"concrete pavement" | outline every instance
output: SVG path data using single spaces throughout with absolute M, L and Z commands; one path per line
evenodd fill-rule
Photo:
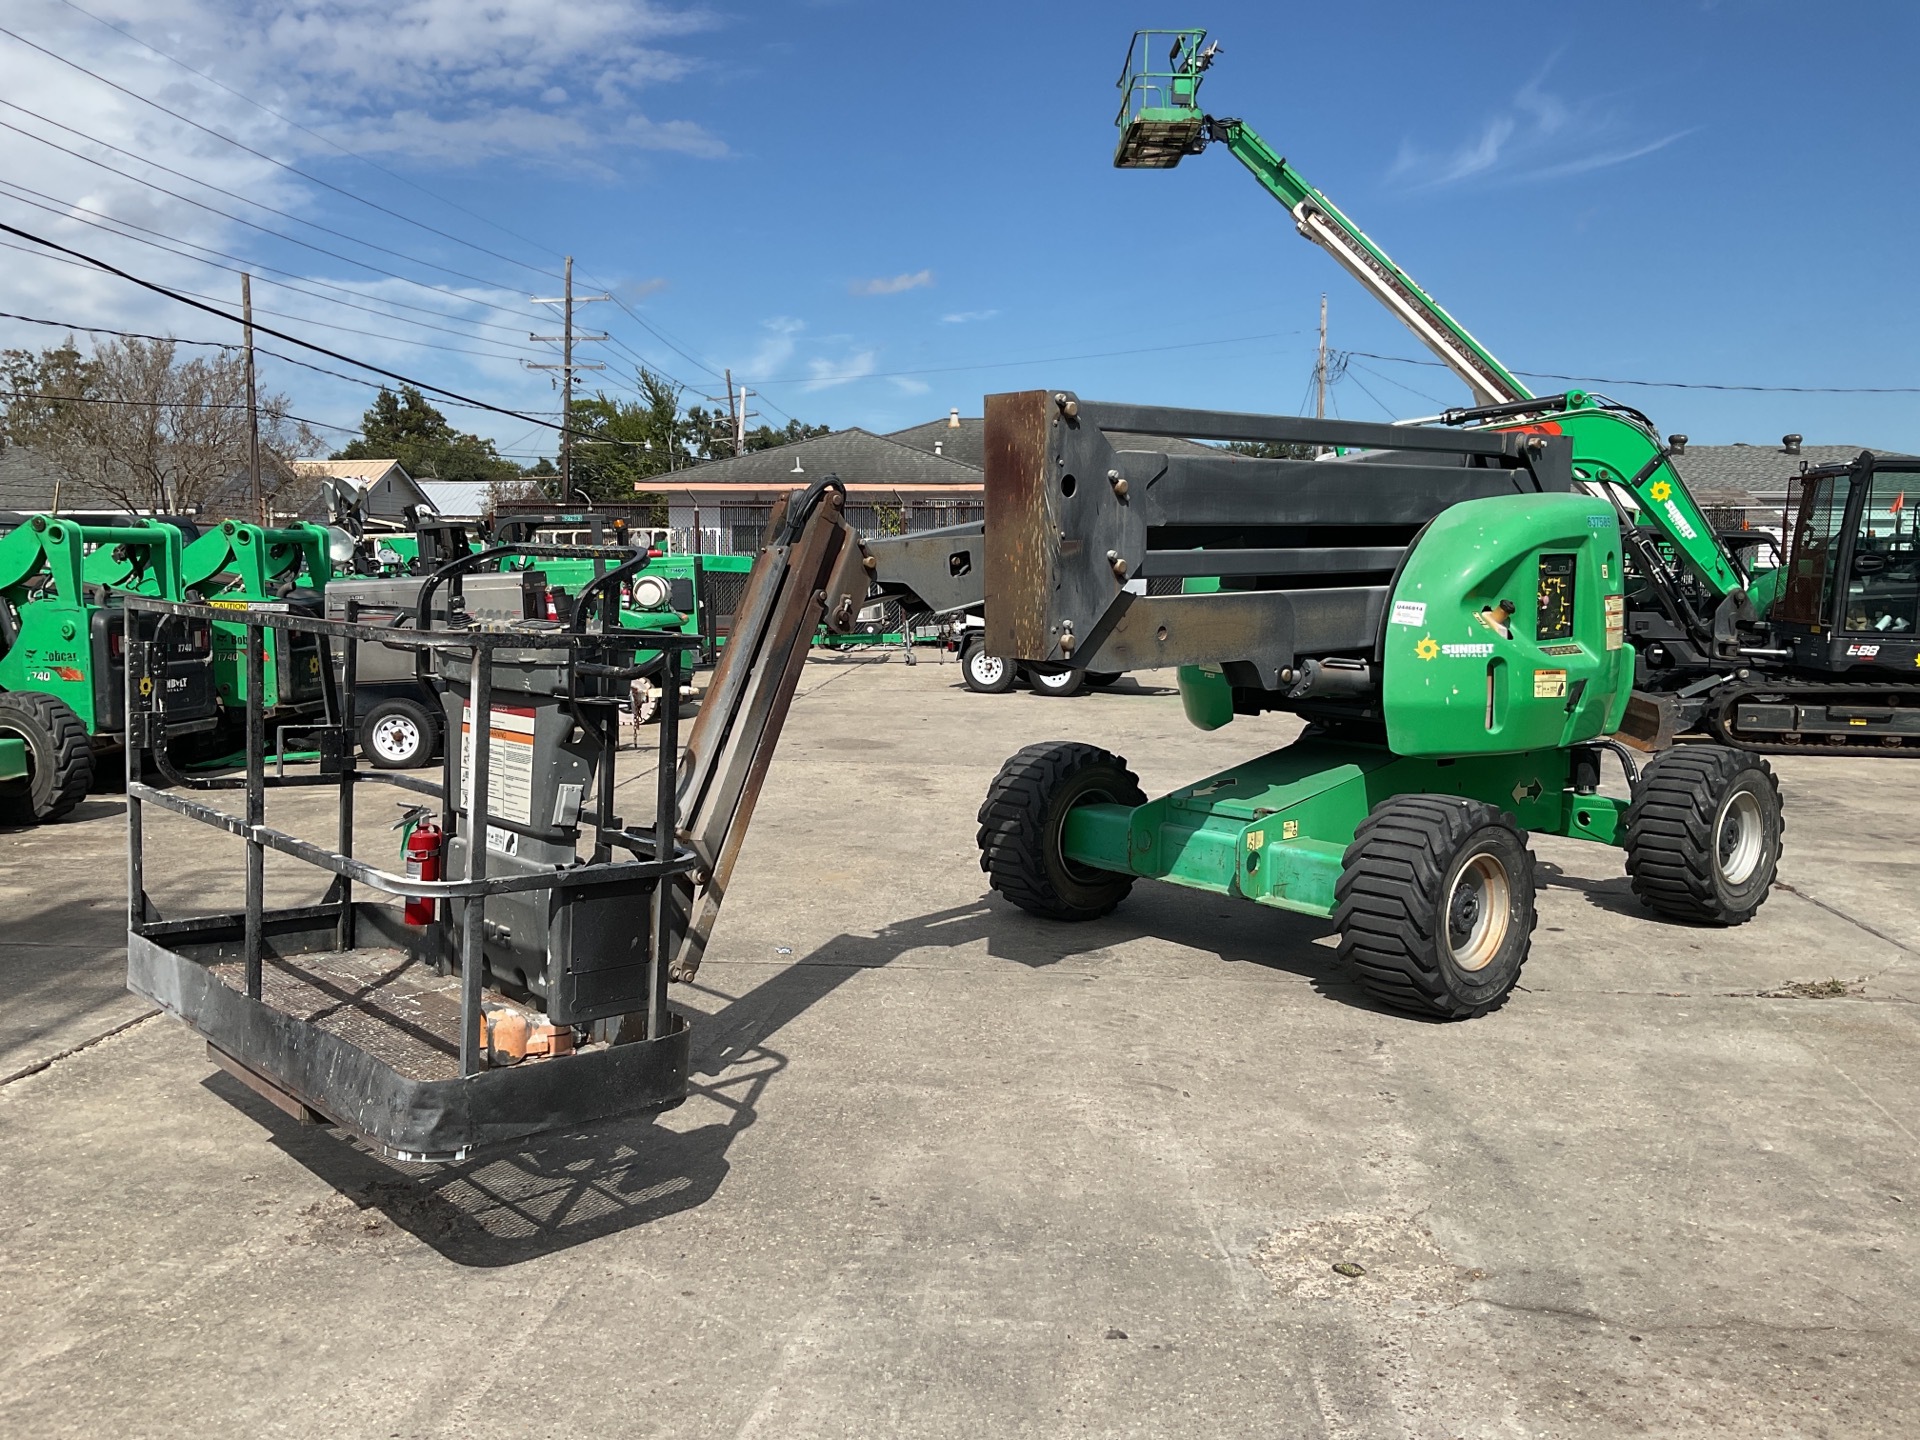
M 1084 738 L 1127 755 L 1152 794 L 1285 739 L 1289 722 L 1258 718 L 1200 735 L 1154 675 L 1073 700 L 963 692 L 954 667 L 850 659 L 811 664 L 698 988 L 675 992 L 697 1020 L 695 1095 L 676 1112 L 447 1167 L 398 1167 L 284 1118 L 217 1072 L 186 1028 L 162 1016 L 89 1044 L 141 1010 L 120 988 L 121 823 L 117 797 L 96 796 L 76 823 L 0 834 L 0 966 L 12 982 L 0 1027 L 0 1077 L 74 1051 L 0 1088 L 0 1203 L 9 1219 L 0 1274 L 0 1431 L 12 1435 L 546 1435 L 607 1430 L 667 1436 L 1893 1436 L 1920 1432 L 1920 1300 L 1915 1278 L 1920 914 L 1909 822 L 1920 766 L 1847 760 L 1781 763 L 1789 824 L 1783 886 L 1749 927 L 1706 932 L 1654 922 L 1628 893 L 1617 851 L 1541 840 L 1542 918 L 1521 992 L 1489 1018 L 1431 1025 L 1374 1010 L 1338 967 L 1328 924 L 1143 882 L 1112 917 L 1077 928 L 1038 922 L 989 897 L 973 846 L 974 809 L 1002 757 L 1036 738 Z M 168 914 L 238 895 L 238 845 L 169 821 L 153 885 Z M 325 835 L 313 795 L 296 793 L 274 813 Z M 273 873 L 288 898 L 321 887 L 289 861 Z M 394 843 L 370 802 L 364 843 Z

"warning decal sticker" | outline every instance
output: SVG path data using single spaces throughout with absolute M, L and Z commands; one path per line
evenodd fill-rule
M 491 711 L 487 808 L 489 816 L 525 826 L 533 824 L 531 813 L 535 712 L 532 708 L 494 706 Z M 461 808 L 471 811 L 473 788 L 472 706 L 469 702 L 462 711 L 460 775 Z

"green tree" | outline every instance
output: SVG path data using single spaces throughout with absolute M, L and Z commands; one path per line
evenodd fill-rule
M 644 368 L 639 372 L 639 397 L 633 400 L 610 397 L 603 392 L 572 402 L 572 481 L 574 489 L 596 500 L 623 503 L 647 503 L 647 496 L 635 490 L 636 482 L 691 467 L 700 458 L 694 421 L 679 412 L 679 388 L 658 374 Z
M 521 468 L 498 454 L 493 441 L 454 429 L 448 419 L 415 388 L 403 385 L 398 394 L 383 387 L 362 417 L 362 436 L 334 454 L 335 459 L 397 459 L 414 478 L 502 483 L 521 479 Z
M 831 433 L 831 427 L 823 424 L 814 425 L 795 419 L 790 419 L 785 427 L 777 429 L 768 425 L 762 425 L 746 433 L 746 448 L 748 452 L 766 450 L 782 445 L 825 435 Z
M 0 419 L 0 443 L 27 446 L 75 486 L 73 497 L 136 511 L 182 513 L 190 508 L 243 508 L 250 455 L 244 359 L 232 349 L 182 359 L 171 341 L 128 338 L 103 341 L 84 357 L 72 340 L 39 352 L 13 350 L 0 353 L 0 379 L 7 393 Z M 270 498 L 290 474 L 289 461 L 319 444 L 309 429 L 289 417 L 287 396 L 265 393 L 258 398 L 263 489 Z
M 1305 460 L 1314 458 L 1316 451 L 1314 446 L 1295 442 L 1265 441 L 1231 441 L 1223 447 L 1232 454 L 1258 458 L 1273 458 Z

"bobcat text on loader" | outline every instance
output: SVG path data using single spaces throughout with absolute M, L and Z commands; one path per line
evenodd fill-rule
M 1071 740 L 1028 746 L 1005 763 L 979 814 L 981 862 L 995 889 L 1028 912 L 1072 922 L 1106 915 L 1142 876 L 1336 920 L 1342 954 L 1372 996 L 1399 1010 L 1454 1019 L 1480 1015 L 1504 1001 L 1526 960 L 1536 916 L 1529 831 L 1622 846 L 1633 888 L 1656 912 L 1693 923 L 1738 924 L 1754 915 L 1773 883 L 1783 829 L 1778 788 L 1763 757 L 1720 744 L 1690 744 L 1661 753 L 1643 770 L 1614 736 L 1630 701 L 1635 656 L 1625 632 L 1623 521 L 1614 505 L 1575 486 L 1570 437 L 1508 430 L 1407 427 L 1091 402 L 1063 389 L 991 396 L 986 400 L 986 644 L 996 655 L 1105 671 L 1176 666 L 1187 717 L 1205 730 L 1266 710 L 1294 711 L 1309 724 L 1293 743 L 1150 801 L 1121 757 Z M 1342 448 L 1344 458 L 1319 461 L 1160 453 L 1142 435 Z M 1220 577 L 1215 593 L 1139 596 L 1131 578 Z M 1607 754 L 1623 763 L 1632 799 L 1599 793 Z

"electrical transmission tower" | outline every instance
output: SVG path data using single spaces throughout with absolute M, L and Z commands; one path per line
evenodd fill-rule
M 573 289 L 573 256 L 565 256 L 564 293 L 561 297 L 530 297 L 532 303 L 563 306 L 563 333 L 559 335 L 530 335 L 530 339 L 539 342 L 559 342 L 563 346 L 560 363 L 521 362 L 533 370 L 557 370 L 561 372 L 562 408 L 562 427 L 560 441 L 560 504 L 565 505 L 571 502 L 573 494 L 571 475 L 572 421 L 571 409 L 575 371 L 605 369 L 603 362 L 576 362 L 573 357 L 575 343 L 607 341 L 608 334 L 576 334 L 574 328 L 574 309 L 576 305 L 612 300 L 610 294 L 575 296 Z

